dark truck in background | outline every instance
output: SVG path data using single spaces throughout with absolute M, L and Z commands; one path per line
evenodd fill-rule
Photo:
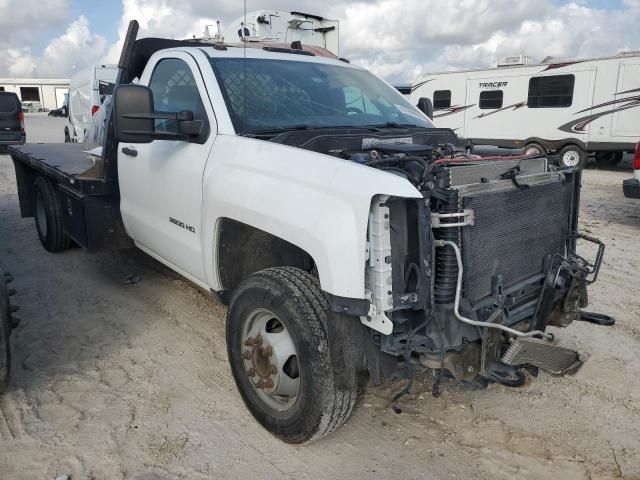
M 73 241 L 89 251 L 137 247 L 227 303 L 227 345 L 232 374 L 249 411 L 265 428 L 286 442 L 299 443 L 315 440 L 337 429 L 351 414 L 359 385 L 367 379 L 375 385 L 391 377 L 409 378 L 429 368 L 438 372 L 436 386 L 446 377 L 480 388 L 492 383 L 520 387 L 539 367 L 557 376 L 576 372 L 587 356 L 559 344 L 547 327 L 564 327 L 577 319 L 610 326 L 612 318 L 581 311 L 588 303 L 587 286 L 597 279 L 605 245 L 578 232 L 581 169 L 556 169 L 541 154 L 483 158 L 466 153 L 452 130 L 435 127 L 428 117 L 432 109 L 427 99 L 414 108 L 395 90 L 365 70 L 299 44 L 215 43 L 147 38 L 136 41 L 137 23 L 132 21 L 123 47 L 116 89 L 106 117 L 106 136 L 100 152 L 88 153 L 82 144 L 37 144 L 9 148 L 15 165 L 22 216 L 34 217 L 40 241 L 49 252 L 61 252 Z M 595 245 L 593 261 L 578 253 L 578 241 Z
M 24 125 L 24 114 L 22 110 L 22 106 L 17 94 L 10 92 L 0 92 L 0 153 L 3 153 L 7 146 L 12 145 L 24 144 L 26 140 L 26 135 Z

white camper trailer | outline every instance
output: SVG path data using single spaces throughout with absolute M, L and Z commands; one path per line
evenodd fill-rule
M 461 137 L 467 138 L 474 145 L 488 144 L 511 148 L 525 148 L 526 152 L 556 153 L 562 166 L 583 166 L 589 153 L 594 153 L 597 161 L 612 164 L 619 162 L 624 152 L 632 152 L 640 137 L 640 52 L 626 52 L 611 57 L 564 61 L 545 60 L 537 65 L 529 57 L 521 55 L 503 58 L 497 68 L 477 70 L 423 74 L 412 85 L 411 101 L 415 105 L 422 96 L 431 99 L 434 107 L 434 121 L 438 127 L 451 127 Z
M 232 34 L 226 33 L 226 40 L 230 41 L 234 38 L 246 41 L 289 43 L 300 41 L 303 45 L 323 47 L 339 57 L 339 21 L 327 19 L 317 15 L 299 12 L 283 12 L 272 10 L 261 10 L 248 13 L 231 24 L 233 32 Z

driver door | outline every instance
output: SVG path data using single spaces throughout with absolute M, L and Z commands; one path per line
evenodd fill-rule
M 159 58 L 150 75 L 144 73 L 139 83 L 149 86 L 153 93 L 155 110 L 168 112 L 193 111 L 195 119 L 205 120 L 206 133 L 193 140 L 154 140 L 149 143 L 120 143 L 118 147 L 119 182 L 121 187 L 121 211 L 127 230 L 138 246 L 186 276 L 204 282 L 205 276 L 201 238 L 202 186 L 203 174 L 215 137 L 216 127 L 214 114 L 201 76 L 193 58 L 185 53 L 172 52 L 170 58 Z M 155 132 L 177 132 L 176 120 L 155 120 Z

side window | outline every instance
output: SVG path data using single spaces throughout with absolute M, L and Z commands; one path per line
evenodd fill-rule
M 556 76 L 534 77 L 530 79 L 529 83 L 528 100 L 527 104 L 529 108 L 562 108 L 571 106 L 575 79 L 574 75 L 558 75 Z
M 185 110 L 192 111 L 195 119 L 205 120 L 206 116 L 195 80 L 189 67 L 182 59 L 163 59 L 155 67 L 150 80 L 149 87 L 153 93 L 155 111 L 176 112 Z M 160 132 L 175 132 L 177 128 L 176 120 L 156 120 L 155 129 Z
M 450 108 L 451 104 L 451 90 L 440 90 L 434 91 L 433 98 L 433 106 L 434 110 L 438 110 Z
M 479 96 L 479 109 L 498 109 L 502 108 L 503 102 L 503 90 L 490 90 L 488 91 L 482 91 Z

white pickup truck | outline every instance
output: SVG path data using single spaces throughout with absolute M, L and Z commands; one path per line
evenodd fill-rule
M 458 149 L 453 131 L 435 128 L 428 117 L 430 103 L 422 98 L 418 110 L 393 88 L 365 70 L 315 48 L 269 44 L 213 44 L 150 38 L 136 40 L 137 24 L 132 21 L 123 50 L 102 154 L 96 159 L 77 144 L 30 144 L 9 148 L 15 164 L 22 216 L 35 218 L 38 234 L 46 250 L 59 253 L 73 241 L 90 251 L 136 246 L 229 304 L 227 323 L 228 354 L 233 376 L 250 413 L 268 430 L 286 442 L 303 443 L 333 432 L 350 416 L 361 379 L 377 383 L 392 377 L 409 378 L 420 370 L 436 369 L 438 382 L 447 376 L 477 388 L 492 382 L 519 387 L 541 367 L 555 375 L 576 372 L 585 356 L 559 346 L 546 326 L 565 326 L 577 319 L 604 324 L 609 319 L 580 311 L 587 304 L 586 285 L 596 278 L 605 246 L 577 232 L 580 170 L 556 170 L 541 155 L 480 158 Z M 596 259 L 589 261 L 575 253 L 578 238 L 598 244 Z

